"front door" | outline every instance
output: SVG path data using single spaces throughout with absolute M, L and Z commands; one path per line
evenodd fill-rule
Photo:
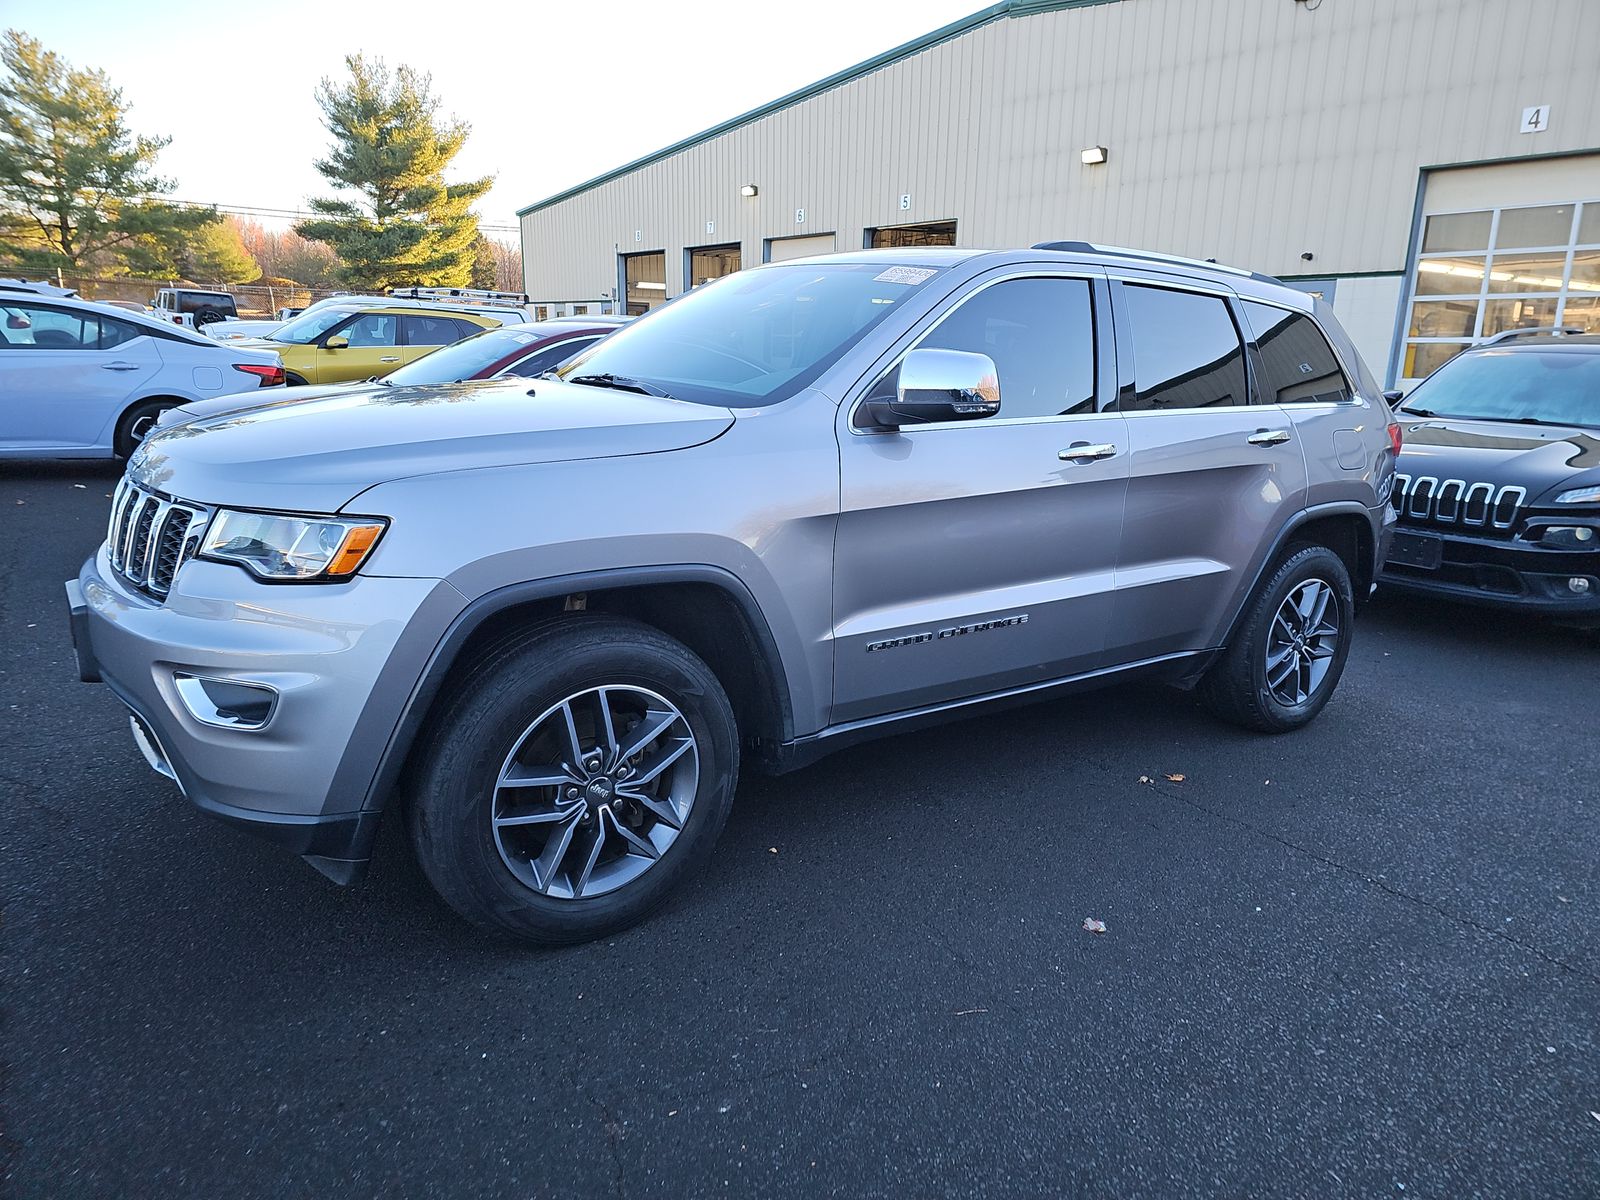
M 1091 670 L 1103 661 L 1129 460 L 1125 419 L 1100 409 L 1114 381 L 1110 338 L 1097 335 L 1095 311 L 1106 303 L 1103 279 L 1042 275 L 989 280 L 950 304 L 927 331 L 905 347 L 947 348 L 987 354 L 997 366 L 1001 412 L 985 419 L 879 431 L 865 428 L 847 404 L 840 415 L 841 507 L 834 558 L 835 724 L 1038 683 Z
M 401 352 L 397 314 L 386 312 L 365 312 L 357 315 L 325 336 L 316 353 L 316 384 L 361 380 L 387 374 L 401 366 Z M 331 347 L 326 343 L 344 338 L 346 345 Z
M 111 427 L 138 389 L 162 368 L 154 340 L 139 327 L 83 310 L 8 298 L 0 307 L 0 448 L 27 453 L 91 448 L 105 444 Z
M 1113 662 L 1131 663 L 1210 647 L 1260 567 L 1278 532 L 1304 504 L 1307 470 L 1293 423 L 1278 406 L 1253 404 L 1236 301 L 1230 295 L 1175 280 L 1131 275 L 1113 283 L 1121 376 L 1117 407 L 1126 414 L 1131 463 L 1124 532 L 1117 560 L 1117 602 L 1109 639 Z
M 399 352 L 403 362 L 408 364 L 465 336 L 463 329 L 479 332 L 478 328 L 466 322 L 443 316 L 425 313 L 401 315 L 400 320 L 403 346 Z

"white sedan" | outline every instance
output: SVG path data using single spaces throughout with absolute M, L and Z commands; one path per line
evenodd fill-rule
M 284 372 L 277 352 L 235 347 L 125 309 L 79 299 L 60 288 L 18 281 L 0 281 L 0 458 L 64 458 L 127 457 L 164 411 L 189 402 L 284 383 Z

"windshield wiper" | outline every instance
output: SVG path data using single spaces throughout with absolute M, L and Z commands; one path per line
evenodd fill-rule
M 653 385 L 637 379 L 606 373 L 571 377 L 566 382 L 633 392 L 661 398 L 671 398 L 668 393 Z
M 1409 416 L 1431 417 L 1437 415 L 1433 410 L 1415 407 L 1405 407 L 1394 410 L 1397 414 Z

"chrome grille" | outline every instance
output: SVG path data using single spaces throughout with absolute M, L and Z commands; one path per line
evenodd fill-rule
M 1459 479 L 1441 479 L 1431 476 L 1413 476 L 1396 473 L 1392 496 L 1393 506 L 1402 518 L 1412 522 L 1474 527 L 1490 531 L 1510 531 L 1517 525 L 1527 494 L 1526 488 L 1516 485 L 1503 485 L 1497 488 L 1488 482 L 1469 482 Z
M 175 500 L 122 480 L 114 495 L 106 546 L 112 568 L 124 580 L 142 592 L 158 599 L 167 596 L 177 571 L 198 549 L 200 536 L 212 513 L 206 507 Z

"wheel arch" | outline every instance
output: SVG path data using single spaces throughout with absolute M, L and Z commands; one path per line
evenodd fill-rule
M 683 565 L 599 571 L 504 586 L 473 600 L 449 623 L 404 705 L 390 737 L 370 771 L 361 809 L 383 808 L 449 686 L 486 646 L 540 624 L 588 613 L 604 613 L 638 620 L 685 644 L 708 664 L 729 696 L 744 744 L 761 763 L 774 757 L 778 745 L 793 738 L 794 720 L 786 669 L 769 624 L 749 588 L 728 570 L 707 565 Z
M 125 422 L 137 408 L 155 402 L 169 402 L 175 407 L 194 402 L 196 397 L 191 396 L 187 397 L 169 392 L 156 392 L 148 394 L 140 395 L 123 403 L 112 418 L 102 436 L 115 453 L 117 446 L 117 441 Z
M 1230 644 L 1253 599 L 1270 573 L 1290 546 L 1298 544 L 1323 544 L 1338 554 L 1349 572 L 1358 607 L 1367 599 L 1376 576 L 1376 540 L 1370 510 L 1356 501 L 1341 501 L 1315 506 L 1301 511 L 1279 531 L 1269 551 L 1263 558 L 1249 587 L 1244 589 L 1225 627 L 1225 634 L 1218 644 L 1225 647 Z

